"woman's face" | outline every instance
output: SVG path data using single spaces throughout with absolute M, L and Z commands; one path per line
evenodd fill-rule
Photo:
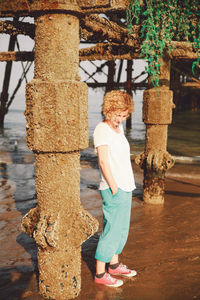
M 118 111 L 114 111 L 110 113 L 109 114 L 107 118 L 107 120 L 110 124 L 110 125 L 114 127 L 118 127 L 120 124 L 122 122 L 127 118 L 129 113 L 128 109 L 124 111 L 116 110 Z

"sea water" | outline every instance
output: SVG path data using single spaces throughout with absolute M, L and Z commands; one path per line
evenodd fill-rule
M 184 157 L 193 157 L 198 158 L 200 155 L 200 111 L 196 112 L 186 111 L 174 115 L 172 124 L 169 125 L 168 134 L 168 151 L 173 155 Z M 24 114 L 25 106 L 25 97 L 22 95 L 15 98 L 5 119 L 5 127 L 0 134 L 0 151 L 12 151 L 16 150 L 24 152 L 29 151 L 26 145 L 26 131 L 25 133 L 26 122 Z M 145 142 L 145 132 L 146 128 L 142 118 L 142 112 L 143 90 L 138 90 L 133 93 L 135 111 L 131 117 L 132 128 L 127 130 L 124 123 L 125 133 L 130 143 L 132 154 L 136 154 L 144 150 Z M 95 126 L 102 121 L 102 116 L 101 112 L 104 93 L 103 89 L 92 90 L 90 87 L 89 89 L 88 106 L 89 148 L 93 148 L 92 136 Z

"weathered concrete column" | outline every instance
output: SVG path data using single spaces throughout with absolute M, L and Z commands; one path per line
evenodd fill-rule
M 168 124 L 170 124 L 172 120 L 172 109 L 174 106 L 172 99 L 173 99 L 173 93 L 169 90 L 170 70 L 170 60 L 168 57 L 164 57 L 160 72 L 160 88 L 150 88 L 144 92 L 143 105 L 143 119 L 146 126 L 146 138 L 145 151 L 136 158 L 136 163 L 139 164 L 144 171 L 144 189 L 143 198 L 146 203 L 156 204 L 160 204 L 164 203 L 164 188 L 165 174 L 166 170 L 172 167 L 174 163 L 170 154 L 166 151 L 167 143 L 167 138 Z
M 40 292 L 44 298 L 53 299 L 71 299 L 78 295 L 81 285 L 81 244 L 97 230 L 97 221 L 80 206 L 80 150 L 88 146 L 87 95 L 87 85 L 79 81 L 78 71 L 79 57 L 78 49 L 79 43 L 79 21 L 76 16 L 59 13 L 61 14 L 45 14 L 36 18 L 35 55 L 35 68 L 34 79 L 27 84 L 26 93 L 27 106 L 25 114 L 27 121 L 27 143 L 30 149 L 34 151 L 36 156 L 36 186 L 38 203 L 37 207 L 31 210 L 23 219 L 23 229 L 34 238 L 39 247 L 38 252 L 39 284 Z

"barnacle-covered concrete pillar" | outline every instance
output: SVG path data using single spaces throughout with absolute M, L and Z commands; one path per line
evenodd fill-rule
M 146 126 L 146 138 L 145 151 L 136 158 L 136 163 L 139 164 L 144 171 L 144 189 L 143 198 L 146 203 L 155 204 L 160 204 L 164 203 L 164 192 L 165 172 L 174 165 L 173 159 L 166 149 L 167 147 L 167 140 L 168 126 L 172 121 L 172 108 L 174 107 L 173 100 L 173 94 L 171 90 L 169 90 L 170 76 L 170 61 L 169 57 L 165 56 L 162 61 L 160 72 L 160 87 L 158 88 L 153 87 L 144 91 L 143 106 L 143 119 Z
M 27 104 L 25 113 L 27 121 L 27 143 L 30 149 L 34 151 L 36 156 L 36 186 L 38 203 L 37 207 L 31 210 L 23 219 L 23 228 L 29 235 L 33 237 L 38 245 L 39 290 L 44 298 L 61 300 L 74 298 L 78 295 L 81 285 L 81 244 L 97 230 L 97 221 L 80 206 L 80 150 L 88 146 L 87 96 L 87 85 L 79 81 L 78 71 L 79 57 L 79 20 L 77 16 L 63 13 L 44 13 L 35 18 L 36 29 L 35 40 L 35 66 L 34 79 L 26 86 L 26 98 Z

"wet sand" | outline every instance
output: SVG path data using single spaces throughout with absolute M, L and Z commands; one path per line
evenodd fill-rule
M 200 203 L 200 165 L 178 164 L 167 173 L 166 184 L 165 202 L 164 206 L 147 205 L 142 202 L 142 182 L 143 178 L 142 171 L 133 163 L 137 187 L 133 196 L 132 214 L 129 238 L 123 253 L 120 258 L 123 263 L 137 270 L 138 274 L 134 279 L 124 279 L 124 285 L 117 289 L 96 285 L 93 281 L 95 267 L 94 254 L 98 238 L 98 233 L 83 244 L 82 257 L 82 289 L 80 295 L 75 299 L 116 300 L 130 299 L 141 300 L 179 300 L 200 299 L 200 223 L 199 219 Z M 37 248 L 33 240 L 21 231 L 21 218 L 28 210 L 36 205 L 36 198 L 34 184 L 34 177 L 33 156 L 29 153 L 22 157 L 18 157 L 16 152 L 11 158 L 9 153 L 1 153 L 1 164 L 0 213 L 0 299 L 5 300 L 25 299 L 30 300 L 36 300 L 43 299 L 38 295 L 37 284 Z M 101 231 L 102 225 L 101 198 L 97 189 L 99 177 L 95 158 L 88 160 L 83 157 L 81 164 L 81 201 L 83 206 L 98 219 L 100 224 L 99 231 Z

